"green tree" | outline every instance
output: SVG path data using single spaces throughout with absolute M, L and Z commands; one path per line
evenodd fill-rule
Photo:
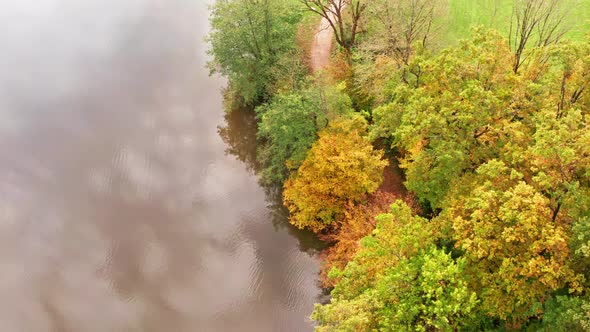
M 436 232 L 428 221 L 420 217 L 412 215 L 411 209 L 402 201 L 398 201 L 391 206 L 391 213 L 378 216 L 378 225 L 373 234 L 362 241 L 362 247 L 353 261 L 349 263 L 343 271 L 334 270 L 333 274 L 342 278 L 333 290 L 331 303 L 324 305 L 317 305 L 312 316 L 319 324 L 315 331 L 428 331 L 432 330 L 451 331 L 465 326 L 473 316 L 477 301 L 475 293 L 469 290 L 463 276 L 465 265 L 465 259 L 455 260 L 448 254 L 436 247 Z
M 261 173 L 262 182 L 266 184 L 282 184 L 291 171 L 297 170 L 305 158 L 310 147 L 317 138 L 317 132 L 326 126 L 329 120 L 338 115 L 346 114 L 351 108 L 350 101 L 347 96 L 334 87 L 312 84 L 305 89 L 277 95 L 268 103 L 256 108 L 259 121 L 258 130 L 258 137 L 262 142 L 258 157 L 264 167 Z
M 475 30 L 473 38 L 462 42 L 460 46 L 447 49 L 433 59 L 428 59 L 417 65 L 422 73 L 418 80 L 418 88 L 402 84 L 394 93 L 394 102 L 375 110 L 375 135 L 393 139 L 395 146 L 404 153 L 401 166 L 406 169 L 407 187 L 416 193 L 419 199 L 430 203 L 435 208 L 440 208 L 451 180 L 467 170 L 472 170 L 487 160 L 497 156 L 499 148 L 512 138 L 506 136 L 505 127 L 517 116 L 525 116 L 532 108 L 521 94 L 521 79 L 512 72 L 511 52 L 506 40 L 494 31 Z
M 545 311 L 541 323 L 537 329 L 538 331 L 549 332 L 587 331 L 590 330 L 590 302 L 586 299 L 580 297 L 568 296 L 556 296 L 544 304 Z
M 297 172 L 292 175 L 285 183 L 284 202 L 291 212 L 291 223 L 300 228 L 308 228 L 316 232 L 320 231 L 331 225 L 344 211 L 347 206 L 356 204 L 378 188 L 382 180 L 384 167 L 389 163 L 382 159 L 383 152 L 374 149 L 371 143 L 366 137 L 367 124 L 363 118 L 357 115 L 349 119 L 339 119 L 332 122 L 327 128 L 320 132 L 318 141 L 313 144 L 306 158 Z
M 229 78 L 231 90 L 247 104 L 253 104 L 269 97 L 269 91 L 281 75 L 277 75 L 277 64 L 281 64 L 284 59 L 299 56 L 294 53 L 296 49 L 295 37 L 297 26 L 302 18 L 302 11 L 297 8 L 298 1 L 293 0 L 217 0 L 211 9 L 211 32 L 208 39 L 211 45 L 210 53 L 214 58 L 209 64 L 210 71 L 220 73 Z
M 573 259 L 572 266 L 577 272 L 585 277 L 585 289 L 588 289 L 588 284 L 590 281 L 590 209 L 586 209 L 577 220 L 573 223 L 572 230 L 572 236 L 570 240 L 570 249 L 573 253 Z M 590 193 L 586 193 L 586 207 L 590 197 Z

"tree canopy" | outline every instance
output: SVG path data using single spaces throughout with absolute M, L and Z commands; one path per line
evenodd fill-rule
M 280 78 L 276 71 L 281 69 L 279 65 L 287 59 L 296 58 L 291 55 L 296 51 L 295 37 L 297 29 L 297 24 L 302 20 L 302 12 L 295 7 L 296 0 L 217 0 L 211 8 L 211 32 L 208 39 L 211 45 L 210 53 L 214 59 L 208 64 L 212 72 L 218 72 L 229 78 L 231 90 L 247 104 L 254 104 L 269 97 L 272 87 Z
M 436 231 L 426 219 L 414 215 L 409 207 L 401 201 L 397 201 L 391 208 L 391 213 L 379 215 L 377 227 L 372 235 L 363 239 L 361 249 L 343 271 L 336 271 L 332 274 L 340 275 L 341 279 L 332 292 L 331 303 L 323 306 L 317 305 L 312 317 L 320 323 L 319 331 L 408 331 L 453 330 L 464 326 L 473 316 L 478 299 L 475 292 L 469 290 L 464 276 L 465 262 L 463 258 L 454 261 L 450 254 L 436 247 Z
M 548 331 L 587 330 L 590 326 L 590 40 L 568 40 L 564 22 L 570 19 L 561 0 L 519 0 L 504 9 L 497 0 L 484 2 L 496 11 L 486 22 L 496 20 L 499 31 L 477 26 L 465 40 L 449 42 L 437 37 L 457 14 L 458 2 L 412 0 L 388 1 L 218 0 L 213 16 L 224 16 L 222 9 L 235 16 L 236 24 L 226 17 L 212 20 L 213 67 L 230 77 L 230 84 L 244 100 L 263 102 L 256 110 L 262 184 L 283 184 L 283 202 L 290 211 L 290 222 L 298 228 L 308 228 L 333 245 L 323 253 L 322 284 L 333 289 L 330 303 L 316 306 L 312 318 L 317 321 L 316 331 L 422 331 L 537 330 Z M 305 62 L 293 48 L 297 24 L 308 11 L 329 20 L 339 45 L 333 66 L 311 78 L 298 66 Z M 395 181 L 404 182 L 405 190 L 393 191 L 390 163 L 402 167 Z M 480 2 L 468 1 L 470 8 L 480 6 Z
M 275 95 L 269 103 L 259 106 L 256 110 L 259 120 L 258 136 L 261 141 L 258 155 L 260 160 L 265 166 L 261 173 L 262 183 L 271 184 L 279 184 L 286 179 L 290 171 L 297 170 L 307 156 L 307 152 L 318 137 L 318 131 L 327 126 L 329 120 L 341 115 L 347 114 L 351 108 L 349 98 L 336 88 L 324 87 L 311 82 L 307 87 L 300 90 Z
M 307 157 L 299 169 L 285 182 L 284 201 L 291 213 L 291 223 L 300 228 L 308 228 L 316 232 L 323 230 L 335 221 L 337 217 L 343 213 L 347 205 L 356 204 L 378 188 L 382 180 L 383 168 L 389 163 L 382 159 L 383 155 L 382 151 L 375 150 L 366 137 L 367 123 L 361 116 L 355 116 L 350 119 L 336 119 L 325 129 L 319 133 L 319 138 L 312 146 Z

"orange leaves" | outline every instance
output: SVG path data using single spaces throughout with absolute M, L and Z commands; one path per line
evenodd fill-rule
M 325 251 L 324 261 L 321 268 L 321 278 L 324 287 L 332 287 L 338 282 L 338 278 L 329 278 L 328 275 L 333 267 L 343 270 L 346 265 L 353 257 L 357 252 L 360 247 L 360 240 L 371 233 L 374 230 L 376 223 L 375 219 L 379 214 L 387 212 L 390 204 L 395 200 L 396 196 L 390 193 L 386 193 L 378 191 L 371 196 L 366 204 L 358 206 L 350 206 L 345 210 L 343 219 L 340 227 L 336 233 L 323 237 L 327 240 L 336 243 Z

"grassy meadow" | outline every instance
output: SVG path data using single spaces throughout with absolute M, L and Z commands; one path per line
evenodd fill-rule
M 443 40 L 450 43 L 464 38 L 469 35 L 470 27 L 476 25 L 482 25 L 494 28 L 505 34 L 508 33 L 514 0 L 449 0 L 449 10 L 450 23 L 443 25 L 442 34 L 444 35 Z M 566 20 L 566 24 L 569 28 L 566 38 L 577 40 L 581 40 L 586 34 L 590 33 L 590 0 L 566 0 L 566 10 L 568 15 Z

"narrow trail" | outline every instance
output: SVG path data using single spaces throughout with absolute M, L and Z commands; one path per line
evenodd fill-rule
M 334 36 L 334 32 L 326 18 L 322 18 L 319 24 L 313 40 L 310 52 L 311 68 L 312 72 L 316 73 L 327 68 L 330 64 L 332 47 Z M 384 180 L 378 190 L 380 192 L 392 194 L 400 198 L 406 198 L 406 202 L 412 200 L 409 195 L 404 183 L 402 170 L 400 169 L 397 159 L 384 169 Z
M 310 57 L 311 59 L 311 68 L 313 72 L 317 72 L 324 69 L 329 66 L 332 47 L 334 33 L 327 19 L 326 18 L 322 18 L 312 44 Z

